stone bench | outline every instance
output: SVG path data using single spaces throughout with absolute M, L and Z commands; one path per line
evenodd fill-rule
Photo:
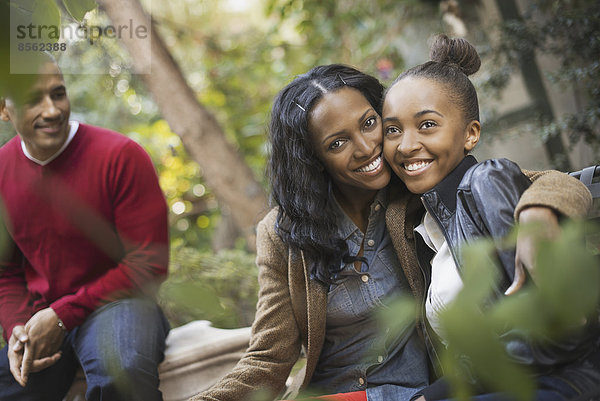
M 250 327 L 235 329 L 220 329 L 212 327 L 209 321 L 199 320 L 171 330 L 166 341 L 165 359 L 159 367 L 160 387 L 165 401 L 177 401 L 186 400 L 193 395 L 208 388 L 232 369 L 248 347 L 250 335 Z M 64 401 L 85 401 L 85 377 L 80 369 L 71 388 Z

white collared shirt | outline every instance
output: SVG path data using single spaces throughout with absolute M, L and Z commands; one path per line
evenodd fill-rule
M 439 313 L 445 309 L 454 299 L 463 287 L 463 283 L 449 248 L 442 231 L 428 211 L 423 218 L 422 222 L 419 226 L 415 227 L 415 231 L 419 233 L 423 238 L 426 244 L 436 253 L 431 262 L 431 282 L 428 289 L 425 307 L 427 320 L 432 328 L 440 338 L 445 345 L 444 334 L 441 328 L 439 320 Z
M 79 126 L 79 122 L 75 121 L 70 121 L 70 130 L 67 138 L 65 142 L 58 151 L 49 158 L 42 161 L 34 157 L 29 153 L 23 140 L 21 140 L 21 147 L 25 156 L 30 160 L 42 166 L 46 165 L 58 157 L 67 147 L 70 143 L 74 137 L 77 131 Z

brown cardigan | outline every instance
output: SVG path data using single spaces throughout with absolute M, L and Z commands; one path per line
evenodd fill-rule
M 252 393 L 261 393 L 261 399 L 274 398 L 283 391 L 290 371 L 299 358 L 301 349 L 305 351 L 307 363 L 297 375 L 289 389 L 286 398 L 294 397 L 299 389 L 307 386 L 316 367 L 324 340 L 327 298 L 326 288 L 309 278 L 309 266 L 301 251 L 289 249 L 274 231 L 277 209 L 272 209 L 259 224 L 257 230 L 257 265 L 259 269 L 259 299 L 249 347 L 234 369 L 210 389 L 191 398 L 190 400 L 234 401 L 250 399 Z M 412 290 L 417 299 L 422 299 L 425 290 L 413 246 L 413 228 L 422 215 L 422 206 L 419 198 L 400 187 L 395 189 L 395 194 L 386 211 L 386 220 L 393 243 Z M 591 197 L 585 185 L 563 173 L 553 171 L 534 173 L 525 171 L 526 175 L 535 182 L 523 195 L 515 213 L 528 206 L 541 205 L 548 206 L 567 216 L 582 216 L 591 206 Z

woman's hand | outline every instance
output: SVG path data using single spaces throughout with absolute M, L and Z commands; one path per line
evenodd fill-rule
M 511 295 L 515 293 L 522 287 L 526 280 L 525 268 L 529 273 L 535 282 L 535 269 L 537 246 L 541 239 L 553 239 L 557 238 L 560 232 L 560 228 L 557 215 L 552 208 L 539 206 L 529 207 L 521 211 L 518 217 L 520 226 L 530 225 L 531 226 L 537 225 L 539 229 L 531 229 L 519 230 L 517 238 L 515 262 L 515 273 L 513 281 L 509 288 L 505 291 L 505 295 Z

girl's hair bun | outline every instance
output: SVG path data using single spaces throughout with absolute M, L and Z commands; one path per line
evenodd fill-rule
M 481 65 L 481 60 L 475 48 L 466 40 L 462 38 L 458 38 L 450 39 L 446 34 L 440 34 L 435 37 L 430 50 L 430 55 L 431 61 L 454 65 L 460 69 L 464 74 L 468 76 L 477 72 Z

